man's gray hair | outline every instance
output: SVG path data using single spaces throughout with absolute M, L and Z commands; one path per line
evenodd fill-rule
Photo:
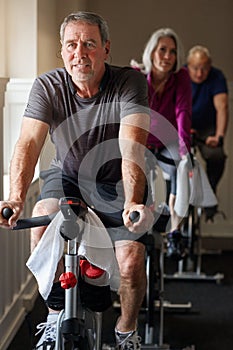
M 196 45 L 192 47 L 189 51 L 187 57 L 187 62 L 189 62 L 193 55 L 195 55 L 197 52 L 201 57 L 205 57 L 208 58 L 210 64 L 212 61 L 212 59 L 209 51 L 208 48 L 205 47 L 201 45 Z
M 152 54 L 153 52 L 156 48 L 160 39 L 164 37 L 169 37 L 173 39 L 176 45 L 177 57 L 176 63 L 174 66 L 173 71 L 177 71 L 181 68 L 184 63 L 184 52 L 183 47 L 179 38 L 177 34 L 170 28 L 161 28 L 153 33 L 147 43 L 143 53 L 142 59 L 145 71 L 145 73 L 150 73 L 152 69 Z
M 62 44 L 63 42 L 65 29 L 67 25 L 68 24 L 72 22 L 75 23 L 80 21 L 90 23 L 88 24 L 96 25 L 99 27 L 101 39 L 103 46 L 109 39 L 109 29 L 107 24 L 105 20 L 99 15 L 95 13 L 83 11 L 79 11 L 79 12 L 70 14 L 66 17 L 61 25 L 60 30 L 60 39 Z

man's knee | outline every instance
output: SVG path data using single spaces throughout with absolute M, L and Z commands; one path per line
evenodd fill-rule
M 65 291 L 61 286 L 60 282 L 57 282 L 53 284 L 52 288 L 47 300 L 46 301 L 47 306 L 51 309 L 54 310 L 59 311 L 65 308 Z
M 56 199 L 44 199 L 39 201 L 35 204 L 35 205 L 33 209 L 32 216 L 36 217 L 37 216 L 49 215 L 50 214 L 54 212 L 58 211 L 58 200 Z M 47 227 L 42 226 L 40 227 L 36 227 L 31 229 L 30 242 L 30 248 L 31 252 L 33 251 L 39 242 L 46 228 Z
M 121 276 L 123 278 L 131 280 L 131 279 L 135 279 L 135 276 L 140 276 L 144 274 L 145 270 L 145 248 L 143 244 L 138 242 L 132 242 L 129 246 L 128 248 L 123 248 L 119 255 L 117 253 L 119 267 Z M 117 248 L 120 249 L 122 248 Z
M 49 198 L 45 199 L 42 199 L 38 201 L 35 205 L 33 209 L 32 215 L 35 216 L 39 216 L 46 215 L 50 214 L 59 210 L 58 201 L 58 199 L 54 198 Z

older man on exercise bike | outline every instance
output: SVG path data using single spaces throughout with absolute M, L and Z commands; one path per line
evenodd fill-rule
M 115 328 L 117 349 L 140 349 L 140 339 L 137 333 L 137 317 L 145 293 L 146 279 L 144 263 L 145 249 L 143 242 L 145 233 L 153 224 L 154 217 L 149 207 L 148 195 L 144 163 L 144 155 L 150 121 L 148 106 L 146 81 L 142 75 L 130 68 L 123 68 L 112 66 L 106 63 L 110 50 L 109 32 L 106 22 L 97 13 L 80 12 L 67 16 L 61 26 L 60 34 L 61 44 L 61 53 L 65 67 L 53 70 L 38 77 L 33 85 L 22 123 L 21 133 L 16 145 L 11 163 L 10 190 L 9 200 L 0 202 L 0 210 L 7 206 L 13 210 L 13 216 L 8 220 L 1 217 L 1 225 L 8 228 L 14 226 L 23 208 L 27 192 L 34 175 L 34 170 L 49 131 L 56 150 L 56 155 L 49 168 L 40 175 L 43 181 L 41 196 L 33 211 L 33 216 L 49 214 L 58 210 L 58 200 L 65 195 L 79 197 L 92 207 L 103 222 L 107 224 L 109 233 L 115 245 L 121 280 L 119 290 L 121 305 L 121 315 Z M 63 268 L 62 261 L 58 268 L 50 295 L 47 301 L 49 311 L 46 329 L 35 349 L 50 349 L 55 340 L 54 330 L 58 312 L 63 307 L 63 294 L 58 278 Z M 33 228 L 31 235 L 32 251 L 44 233 L 44 228 Z M 140 214 L 138 222 L 132 222 L 129 215 L 135 210 Z

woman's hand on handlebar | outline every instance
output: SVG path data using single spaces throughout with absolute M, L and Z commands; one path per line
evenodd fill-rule
M 122 215 L 124 223 L 124 224 L 128 229 L 131 232 L 139 234 L 140 233 L 144 233 L 151 229 L 154 223 L 154 216 L 152 210 L 148 207 L 142 204 L 140 204 L 132 203 L 131 205 L 127 205 L 127 206 L 124 210 Z M 132 215 L 136 212 L 138 213 L 137 217 L 133 218 Z
M 19 201 L 0 201 L 0 225 L 5 228 L 12 228 L 16 226 L 16 223 L 23 209 L 23 203 Z M 4 218 L 2 212 L 4 208 L 8 208 L 12 210 L 13 214 L 9 217 L 11 218 Z

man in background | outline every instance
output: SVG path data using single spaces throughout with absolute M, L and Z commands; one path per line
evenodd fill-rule
M 206 163 L 206 171 L 211 187 L 216 195 L 217 186 L 224 172 L 226 157 L 224 150 L 224 138 L 226 134 L 228 122 L 228 92 L 226 80 L 224 75 L 219 69 L 212 66 L 212 61 L 208 48 L 198 45 L 190 48 L 187 58 L 187 65 L 192 84 L 192 127 L 196 132 L 196 140 L 198 148 L 202 156 Z M 206 208 L 206 220 L 212 220 L 217 211 L 217 206 Z

